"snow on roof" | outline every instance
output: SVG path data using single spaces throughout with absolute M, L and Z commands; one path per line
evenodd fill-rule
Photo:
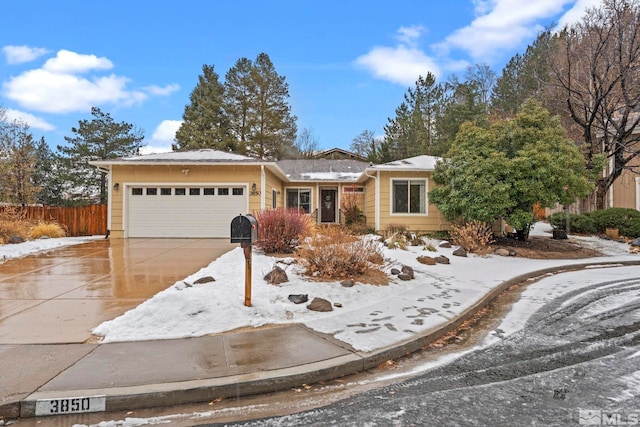
M 360 176 L 361 176 L 361 172 L 310 172 L 308 173 L 301 173 L 300 178 L 304 180 L 319 181 L 357 181 Z
M 440 157 L 422 155 L 394 161 L 379 165 L 375 165 L 371 166 L 371 169 L 380 170 L 420 170 L 431 171 L 435 169 L 435 166 Z
M 283 160 L 276 163 L 291 181 L 349 181 L 356 182 L 366 168 L 368 163 L 350 159 L 341 159 L 337 160 L 331 159 L 299 159 L 295 160 Z
M 118 159 L 100 161 L 95 163 L 158 163 L 207 162 L 261 162 L 262 160 L 242 155 L 211 149 L 201 149 L 199 150 L 185 151 L 158 153 L 118 158 Z

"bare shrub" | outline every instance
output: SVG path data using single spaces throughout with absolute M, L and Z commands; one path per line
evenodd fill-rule
M 309 215 L 297 209 L 291 209 L 280 208 L 276 209 L 262 211 L 256 214 L 256 218 L 258 223 L 258 240 L 255 244 L 267 253 L 292 253 L 301 240 L 313 234 L 314 226 L 314 221 Z
M 29 234 L 29 230 L 32 224 L 29 220 L 26 219 L 24 210 L 14 206 L 4 206 L 0 208 L 0 240 L 7 243 L 11 237 L 17 236 L 26 240 Z
M 33 225 L 29 231 L 29 237 L 32 239 L 36 239 L 40 238 L 44 236 L 52 238 L 57 238 L 66 237 L 67 234 L 64 228 L 57 223 L 53 222 L 38 222 L 37 224 Z
M 351 192 L 346 192 L 348 193 L 344 193 L 341 211 L 344 216 L 345 221 L 345 225 L 350 226 L 356 226 L 363 223 L 365 218 L 363 213 L 361 209 L 357 204 L 357 198 L 355 194 Z
M 337 227 L 325 228 L 299 247 L 296 253 L 302 260 L 307 269 L 306 273 L 317 278 L 333 280 L 366 276 L 376 272 L 382 273 L 381 266 L 384 260 L 381 246 L 378 242 L 371 239 L 361 239 L 349 234 L 343 229 Z
M 450 233 L 452 241 L 455 244 L 462 247 L 469 252 L 476 252 L 485 248 L 493 241 L 493 237 L 490 224 L 474 220 L 467 222 L 453 225 Z

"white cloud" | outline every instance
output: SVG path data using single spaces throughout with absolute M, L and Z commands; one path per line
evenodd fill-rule
M 424 26 L 414 26 L 404 27 L 405 26 L 398 28 L 396 38 L 403 44 L 410 46 L 415 46 L 415 44 L 425 30 Z
M 37 129 L 45 131 L 50 131 L 55 130 L 55 126 L 50 124 L 43 119 L 35 116 L 31 114 L 17 110 L 11 109 L 5 109 L 6 117 L 7 121 L 17 121 L 26 123 L 31 128 Z
M 65 113 L 77 111 L 87 111 L 90 107 L 107 103 L 120 103 L 126 105 L 131 105 L 143 101 L 148 96 L 141 91 L 128 91 L 126 87 L 128 79 L 124 77 L 113 75 L 88 79 L 71 74 L 56 73 L 42 69 L 37 69 L 25 72 L 11 79 L 3 84 L 5 96 L 24 107 L 32 110 L 53 113 Z
M 401 43 L 394 47 L 387 47 L 381 46 L 375 47 L 368 53 L 359 57 L 355 60 L 356 64 L 372 72 L 375 77 L 404 85 L 412 85 L 420 75 L 425 76 L 429 71 L 436 76 L 440 75 L 440 69 L 436 64 L 435 60 L 416 47 L 417 41 L 424 30 L 422 26 L 412 26 L 410 27 L 401 27 L 397 32 L 397 38 Z
M 558 20 L 558 28 L 562 28 L 566 26 L 569 26 L 580 21 L 585 14 L 587 9 L 596 8 L 602 5 L 602 0 L 577 0 L 573 6 Z
M 182 123 L 180 120 L 163 120 L 156 128 L 151 137 L 151 139 L 148 144 L 141 149 L 141 154 L 147 154 L 168 152 L 172 151 L 171 146 L 174 141 L 175 135 Z
M 536 37 L 538 33 L 544 29 L 537 21 L 552 17 L 563 11 L 564 6 L 573 0 L 502 0 L 480 1 L 476 0 L 474 4 L 476 12 L 481 14 L 470 24 L 457 30 L 436 46 L 445 54 L 454 49 L 460 49 L 468 53 L 473 59 L 488 63 L 497 53 L 510 49 Z
M 44 48 L 36 48 L 23 45 L 24 46 L 4 46 L 2 49 L 6 57 L 7 62 L 10 64 L 18 64 L 32 61 L 45 54 L 48 53 L 48 50 Z
M 83 73 L 94 69 L 101 70 L 107 70 L 113 68 L 113 65 L 111 61 L 104 57 L 99 58 L 94 55 L 79 54 L 68 50 L 60 50 L 55 57 L 47 60 L 42 68 L 47 71 L 63 74 L 70 73 L 68 74 Z
M 163 87 L 158 86 L 154 85 L 143 87 L 142 89 L 149 93 L 153 95 L 164 96 L 179 90 L 180 86 L 177 84 L 170 84 Z
M 2 83 L 3 95 L 25 109 L 41 112 L 56 113 L 83 112 L 89 110 L 93 106 L 100 106 L 106 104 L 114 104 L 120 106 L 129 106 L 142 102 L 152 95 L 166 95 L 179 89 L 179 85 L 171 84 L 164 86 L 151 85 L 140 89 L 130 89 L 130 79 L 113 73 L 105 75 L 103 71 L 112 69 L 114 65 L 108 58 L 85 54 L 81 54 L 67 50 L 59 50 L 55 57 L 48 59 L 41 68 L 28 70 Z

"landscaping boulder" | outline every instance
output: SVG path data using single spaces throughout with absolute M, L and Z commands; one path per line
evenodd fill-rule
M 354 280 L 350 279 L 346 279 L 341 282 L 341 284 L 343 287 L 347 287 L 349 288 L 354 286 L 355 284 Z
M 216 280 L 212 277 L 210 276 L 206 276 L 201 278 L 200 278 L 193 282 L 193 284 L 203 284 L 213 282 Z
M 23 238 L 20 236 L 11 236 L 8 241 L 9 244 L 19 244 L 25 242 L 24 238 Z
M 342 304 L 339 302 L 335 302 L 333 305 L 338 308 L 342 308 Z
M 494 252 L 494 254 L 501 256 L 507 257 L 511 255 L 510 254 L 509 250 L 502 248 L 497 248 Z
M 281 267 L 277 266 L 270 272 L 264 276 L 264 280 L 268 283 L 276 285 L 284 282 L 288 282 L 288 277 L 285 271 Z
M 436 263 L 441 264 L 450 264 L 450 262 L 449 258 L 443 255 L 441 255 L 435 258 Z
M 553 229 L 552 234 L 552 238 L 557 240 L 561 240 L 568 239 L 568 238 L 567 234 L 565 230 L 557 229 Z
M 640 237 L 637 238 L 630 242 L 630 245 L 633 246 L 640 246 Z
M 440 249 L 441 248 L 450 248 L 452 247 L 451 243 L 447 241 L 444 241 L 439 244 Z
M 417 256 L 417 261 L 423 264 L 428 265 L 434 265 L 437 263 L 435 259 L 431 257 L 427 256 L 419 256 L 418 258 Z
M 401 273 L 401 271 L 400 270 L 396 268 L 392 268 L 390 272 L 393 275 L 397 275 Z
M 331 303 L 327 300 L 322 298 L 315 297 L 312 301 L 307 307 L 308 310 L 320 312 L 328 312 L 333 311 L 333 307 Z
M 467 257 L 467 252 L 463 247 L 460 247 L 451 253 L 455 256 L 464 257 Z
M 414 271 L 412 267 L 408 266 L 403 266 L 401 269 L 401 273 L 403 273 L 409 275 L 410 279 L 414 279 Z
M 308 294 L 292 294 L 288 296 L 289 301 L 294 302 L 292 303 L 299 304 L 304 303 L 308 301 Z
M 409 274 L 405 273 L 401 273 L 397 276 L 400 280 L 407 281 L 408 281 L 412 279 L 412 278 Z

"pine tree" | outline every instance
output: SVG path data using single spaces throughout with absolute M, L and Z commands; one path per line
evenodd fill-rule
M 224 109 L 227 115 L 229 128 L 231 135 L 237 143 L 237 151 L 244 151 L 251 134 L 251 127 L 249 123 L 249 115 L 254 101 L 252 96 L 255 92 L 255 87 L 252 77 L 253 62 L 246 58 L 240 58 L 228 71 L 225 76 L 224 89 Z
M 250 129 L 250 134 L 247 140 L 247 153 L 262 159 L 276 159 L 294 156 L 296 151 L 294 145 L 297 129 L 296 123 L 297 117 L 291 114 L 291 108 L 287 101 L 289 97 L 288 86 L 284 77 L 277 73 L 268 55 L 260 52 L 255 61 L 251 71 L 251 108 L 248 115 L 248 122 Z
M 202 73 L 198 78 L 198 83 L 189 96 L 190 102 L 185 108 L 183 116 L 183 123 L 176 133 L 175 142 L 172 146 L 173 151 L 180 151 L 205 148 L 211 148 L 226 151 L 235 151 L 238 147 L 236 141 L 230 134 L 228 117 L 224 109 L 224 87 L 219 81 L 219 76 L 214 70 L 214 65 L 203 65 Z
M 385 138 L 384 145 L 394 159 L 410 157 L 425 154 L 434 154 L 438 151 L 436 146 L 437 142 L 436 122 L 441 115 L 446 101 L 444 88 L 436 82 L 435 76 L 428 72 L 426 77 L 419 76 L 414 88 L 409 88 L 404 96 L 404 100 L 396 110 L 394 119 L 389 119 L 385 128 Z
M 76 136 L 64 138 L 68 145 L 64 146 L 57 146 L 58 151 L 64 171 L 64 178 L 69 184 L 67 197 L 81 203 L 91 202 L 106 203 L 108 193 L 106 176 L 93 166 L 89 165 L 88 161 L 111 159 L 139 154 L 144 136 L 140 130 L 134 129 L 133 125 L 125 122 L 116 123 L 108 113 L 103 113 L 98 107 L 91 107 L 92 120 L 80 120 L 78 128 L 72 127 L 72 133 Z
M 60 173 L 61 169 L 57 158 L 45 141 L 44 137 L 42 137 L 36 147 L 36 159 L 35 168 L 32 179 L 34 184 L 40 189 L 36 195 L 36 202 L 46 205 L 60 206 L 66 204 L 64 197 L 64 185 Z

